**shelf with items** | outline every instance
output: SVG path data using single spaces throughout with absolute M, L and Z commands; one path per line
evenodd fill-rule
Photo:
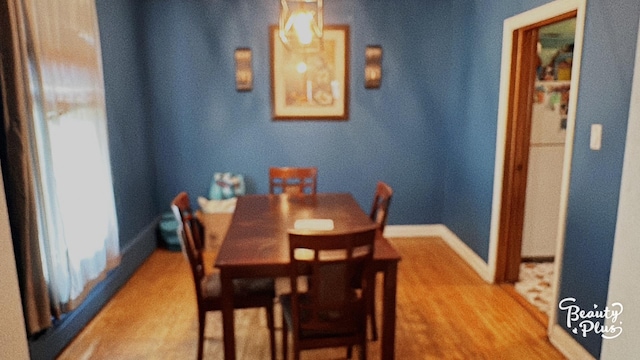
M 570 81 L 536 81 L 535 85 L 534 98 L 532 112 L 532 124 L 531 143 L 564 144 L 566 133 L 567 118 L 569 94 L 570 90 Z
M 568 104 L 570 89 L 570 80 L 565 80 L 559 81 L 556 80 L 552 81 L 535 81 L 534 98 L 534 104 L 546 104 L 550 109 L 555 111 L 558 107 L 562 110 L 563 105 L 565 110 L 563 115 L 566 117 L 566 108 Z

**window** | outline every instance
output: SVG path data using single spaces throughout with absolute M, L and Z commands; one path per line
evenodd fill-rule
M 87 0 L 50 1 L 46 0 L 24 0 L 27 56 L 30 91 L 33 97 L 31 109 L 33 118 L 30 134 L 34 180 L 38 211 L 39 238 L 45 276 L 56 316 L 76 307 L 90 290 L 119 260 L 119 245 L 108 148 L 107 123 L 104 96 L 100 46 L 95 2 Z

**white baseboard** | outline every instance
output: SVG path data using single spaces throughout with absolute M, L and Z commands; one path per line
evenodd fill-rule
M 386 225 L 384 232 L 384 236 L 388 238 L 397 238 L 420 237 L 429 237 L 434 236 L 441 237 L 441 227 L 444 225 L 437 224 L 432 225 Z
M 595 360 L 595 358 L 581 345 L 563 328 L 558 324 L 554 324 L 551 328 L 548 335 L 551 343 L 566 357 L 570 360 Z
M 443 239 L 461 258 L 465 260 L 480 277 L 488 283 L 494 283 L 493 275 L 490 270 L 488 264 L 474 251 L 446 226 L 442 225 L 442 230 L 443 234 L 441 235 Z
M 385 227 L 384 236 L 389 238 L 400 237 L 423 237 L 436 236 L 441 238 L 466 262 L 476 271 L 481 278 L 489 283 L 493 283 L 493 277 L 490 271 L 488 264 L 454 233 L 443 224 L 431 224 L 429 225 L 389 225 Z

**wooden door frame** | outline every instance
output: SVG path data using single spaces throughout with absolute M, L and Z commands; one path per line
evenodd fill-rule
M 557 287 L 560 272 L 569 188 L 569 182 L 578 92 L 578 86 L 584 27 L 586 0 L 568 0 L 566 1 L 555 1 L 505 20 L 504 24 L 501 77 L 496 149 L 489 257 L 489 268 L 494 282 L 504 282 L 516 276 L 520 258 L 522 230 L 528 161 L 531 109 L 534 75 L 528 71 L 533 64 L 525 58 L 531 59 L 531 53 L 535 53 L 536 28 L 572 17 L 576 17 L 576 28 L 569 108 L 567 123 L 567 132 L 562 179 L 559 222 L 557 234 L 555 285 L 554 293 L 557 298 Z
M 527 187 L 533 96 L 536 78 L 538 29 L 544 26 L 577 17 L 575 10 L 513 31 L 509 99 L 507 115 L 505 145 L 502 200 L 498 239 L 498 254 L 494 278 L 496 282 L 516 282 L 518 278 L 521 259 L 522 241 L 525 212 L 525 202 L 527 191 Z

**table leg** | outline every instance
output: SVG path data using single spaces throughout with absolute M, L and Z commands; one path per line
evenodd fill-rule
M 383 360 L 393 360 L 395 353 L 395 335 L 396 313 L 396 301 L 397 279 L 397 262 L 392 262 L 386 265 L 384 272 L 383 295 L 383 320 L 381 352 Z
M 225 274 L 225 270 L 220 272 L 221 280 L 222 306 L 223 336 L 224 348 L 224 360 L 235 360 L 235 340 L 234 325 L 233 284 L 232 279 Z

